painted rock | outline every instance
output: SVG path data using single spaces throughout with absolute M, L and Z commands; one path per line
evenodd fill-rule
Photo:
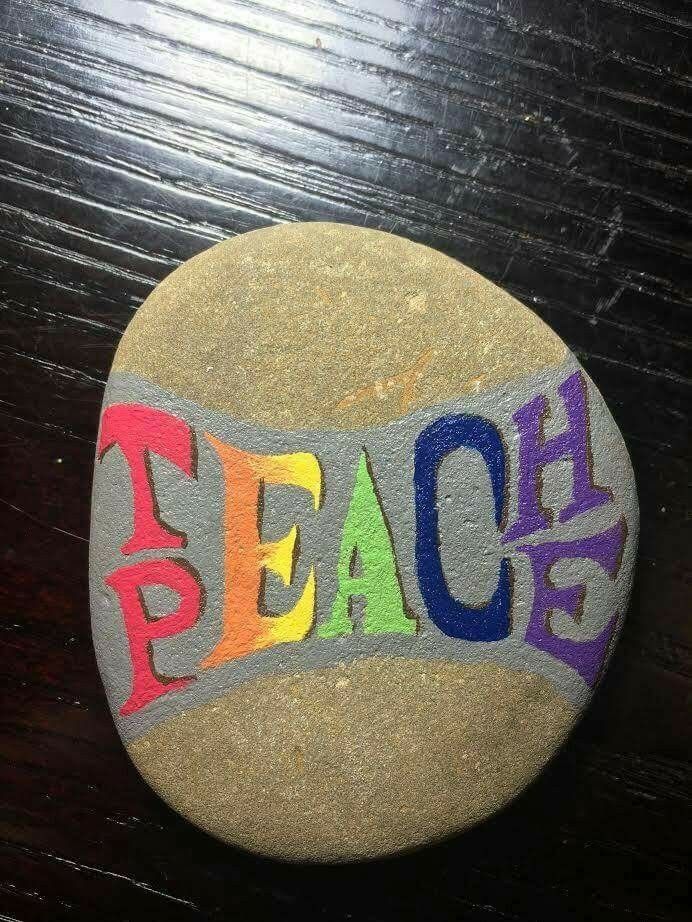
M 638 516 L 633 475 L 624 442 L 598 390 L 559 338 L 527 308 L 470 269 L 428 248 L 376 231 L 315 222 L 259 230 L 220 244 L 185 263 L 157 287 L 134 317 L 120 344 L 105 393 L 95 469 L 90 569 L 93 633 L 98 661 L 115 722 L 134 764 L 153 788 L 181 814 L 224 841 L 287 860 L 338 861 L 374 857 L 419 846 L 463 830 L 505 805 L 532 780 L 565 739 L 598 684 L 625 614 L 635 554 Z

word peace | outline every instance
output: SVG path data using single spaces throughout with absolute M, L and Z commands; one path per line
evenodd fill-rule
M 587 392 L 583 375 L 576 371 L 557 388 L 568 420 L 564 431 L 546 440 L 542 423 L 549 409 L 547 397 L 537 394 L 512 415 L 518 438 L 516 517 L 507 528 L 509 459 L 498 429 L 484 417 L 464 413 L 443 415 L 424 429 L 415 440 L 412 497 L 415 506 L 417 579 L 429 618 L 444 634 L 462 641 L 493 643 L 510 635 L 513 582 L 510 558 L 501 559 L 496 589 L 486 606 L 474 609 L 449 593 L 440 553 L 437 493 L 438 470 L 443 459 L 461 447 L 478 453 L 485 464 L 492 488 L 495 522 L 504 542 L 529 557 L 533 584 L 533 602 L 524 641 L 575 669 L 589 686 L 595 683 L 618 618 L 615 613 L 595 638 L 578 640 L 556 636 L 550 625 L 553 611 L 562 610 L 579 625 L 586 589 L 584 583 L 560 588 L 551 583 L 550 570 L 560 560 L 584 559 L 596 562 L 611 581 L 618 573 L 627 532 L 624 517 L 604 532 L 573 540 L 515 543 L 551 528 L 554 516 L 541 505 L 540 487 L 543 468 L 556 460 L 571 459 L 572 479 L 571 499 L 556 515 L 560 524 L 612 501 L 611 491 L 595 485 L 591 471 Z M 288 485 L 308 491 L 316 512 L 324 503 L 323 474 L 318 456 L 309 452 L 262 455 L 240 450 L 205 432 L 205 439 L 215 452 L 223 472 L 225 496 L 222 524 L 224 539 L 224 595 L 220 639 L 199 665 L 207 670 L 276 644 L 302 640 L 313 630 L 316 616 L 316 573 L 313 565 L 297 600 L 288 612 L 268 616 L 263 610 L 263 588 L 266 571 L 276 573 L 287 587 L 293 582 L 299 547 L 298 525 L 276 542 L 261 541 L 261 509 L 265 485 Z M 317 627 L 317 636 L 331 638 L 352 633 L 351 600 L 364 599 L 363 632 L 415 634 L 418 621 L 407 613 L 391 537 L 365 449 L 357 463 L 352 494 L 344 522 L 337 565 L 337 588 L 328 619 Z M 132 691 L 119 713 L 128 716 L 163 695 L 186 687 L 195 677 L 165 677 L 153 665 L 153 642 L 191 629 L 199 619 L 206 595 L 199 576 L 189 563 L 174 556 L 126 564 L 104 578 L 119 599 L 129 646 L 132 670 Z M 97 453 L 99 460 L 117 444 L 128 465 L 133 495 L 133 532 L 120 549 L 126 557 L 144 551 L 186 548 L 186 536 L 161 520 L 150 461 L 152 453 L 167 459 L 187 478 L 196 478 L 196 435 L 184 419 L 136 402 L 108 406 L 103 415 Z M 153 619 L 147 609 L 142 589 L 161 585 L 175 592 L 180 604 L 171 613 Z

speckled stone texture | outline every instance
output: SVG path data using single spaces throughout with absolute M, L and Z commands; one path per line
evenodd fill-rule
M 354 428 L 387 422 L 411 410 L 486 389 L 563 361 L 566 346 L 539 318 L 506 293 L 470 269 L 436 251 L 383 232 L 335 224 L 307 223 L 260 230 L 224 242 L 188 261 L 157 286 L 134 317 L 117 351 L 112 371 L 131 371 L 184 397 L 237 418 L 277 428 L 327 427 Z
M 99 480 L 93 504 L 95 534 L 117 534 L 107 519 L 121 514 L 113 511 L 122 502 L 123 533 L 112 539 L 113 550 L 92 549 L 92 604 L 99 662 L 115 718 L 129 753 L 144 778 L 177 811 L 222 840 L 284 860 L 351 861 L 404 851 L 464 830 L 504 805 L 531 781 L 560 746 L 594 690 L 564 663 L 551 664 L 528 645 L 521 651 L 532 602 L 530 568 L 520 549 L 509 548 L 516 590 L 512 613 L 514 647 L 459 642 L 459 656 L 427 617 L 420 595 L 410 593 L 415 521 L 390 522 L 410 612 L 418 621 L 418 634 L 384 648 L 351 645 L 348 637 L 285 644 L 255 654 L 256 672 L 244 672 L 252 656 L 226 666 L 215 687 L 200 680 L 195 689 L 163 697 L 150 711 L 154 718 L 124 718 L 117 713 L 130 680 L 118 607 L 103 589 L 105 575 L 132 523 L 127 479 L 110 494 Z M 210 248 L 178 269 L 156 288 L 127 327 L 113 364 L 113 381 L 126 393 L 151 386 L 170 396 L 170 407 L 199 406 L 209 417 L 256 428 L 268 445 L 274 432 L 280 451 L 292 451 L 291 433 L 351 433 L 355 445 L 380 426 L 380 442 L 388 440 L 384 426 L 457 400 L 459 409 L 489 394 L 487 406 L 498 416 L 513 469 L 517 469 L 517 437 L 509 436 L 514 386 L 551 388 L 552 436 L 567 424 L 554 385 L 579 366 L 560 340 L 537 316 L 480 275 L 444 255 L 387 233 L 332 224 L 294 224 L 254 231 Z M 607 477 L 618 515 L 626 513 L 622 551 L 617 572 L 617 635 L 624 614 L 637 537 L 635 487 L 620 435 L 592 383 L 588 383 L 596 477 Z M 583 626 L 561 615 L 549 628 L 576 638 L 584 625 L 592 637 L 614 612 L 605 610 L 615 596 L 589 590 Z M 318 558 L 317 623 L 329 614 L 324 589 L 335 578 L 322 575 L 339 546 L 325 548 L 308 531 L 300 552 Z M 223 606 L 222 566 L 219 581 L 208 585 L 197 644 L 217 636 Z M 183 531 L 195 499 L 177 520 L 171 470 L 150 467 L 148 475 L 161 485 L 161 513 Z M 557 464 L 542 497 L 559 509 L 569 501 L 571 464 Z M 222 547 L 222 510 L 211 511 L 200 498 L 199 516 L 206 517 L 208 544 Z M 165 657 L 185 636 L 154 642 L 151 662 L 160 670 L 173 668 Z M 586 514 L 593 531 L 617 521 L 600 508 Z M 197 431 L 197 449 L 208 473 L 213 468 L 203 428 Z M 464 556 L 458 538 L 447 539 L 443 550 L 451 574 L 454 555 Z M 413 496 L 409 465 L 401 467 L 401 493 Z M 489 571 L 492 580 L 503 552 L 496 534 Z M 437 632 L 448 646 L 415 646 Z M 126 476 L 112 459 L 101 476 Z M 311 661 L 311 650 L 324 649 L 332 659 Z M 516 505 L 516 472 L 506 495 Z M 571 525 L 557 537 L 581 536 Z M 478 606 L 488 594 L 475 586 Z M 220 475 L 213 496 L 224 495 Z M 556 579 L 573 576 L 568 567 Z
M 327 669 L 255 680 L 210 703 L 165 722 L 129 746 L 130 755 L 147 781 L 179 811 L 215 836 L 280 859 L 344 861 L 386 854 L 440 839 L 489 815 L 514 797 L 553 754 L 574 719 L 576 711 L 542 677 L 489 665 L 466 666 L 450 663 L 375 657 Z

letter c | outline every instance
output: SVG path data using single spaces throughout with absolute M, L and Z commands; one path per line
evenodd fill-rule
M 414 477 L 416 520 L 416 562 L 420 590 L 431 619 L 442 632 L 449 636 L 470 641 L 490 642 L 505 638 L 510 633 L 511 579 L 509 561 L 504 557 L 501 562 L 497 587 L 488 604 L 481 608 L 473 608 L 454 598 L 449 591 L 442 567 L 439 544 L 439 516 L 437 502 L 438 468 L 446 455 L 461 447 L 475 450 L 482 456 L 489 474 L 493 493 L 496 525 L 502 523 L 505 498 L 506 458 L 505 449 L 497 429 L 487 420 L 476 415 L 459 414 L 441 417 L 421 432 L 416 441 L 414 456 Z

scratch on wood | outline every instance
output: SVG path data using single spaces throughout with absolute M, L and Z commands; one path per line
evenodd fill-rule
M 181 898 L 162 890 L 156 888 L 142 881 L 127 875 L 108 870 L 84 863 L 73 861 L 45 850 L 35 849 L 12 842 L 7 842 L 8 846 L 17 850 L 33 856 L 37 855 L 58 863 L 68 866 L 81 873 L 90 873 L 118 880 L 154 895 L 158 896 L 175 903 L 187 906 L 195 910 L 199 908 L 194 902 Z

